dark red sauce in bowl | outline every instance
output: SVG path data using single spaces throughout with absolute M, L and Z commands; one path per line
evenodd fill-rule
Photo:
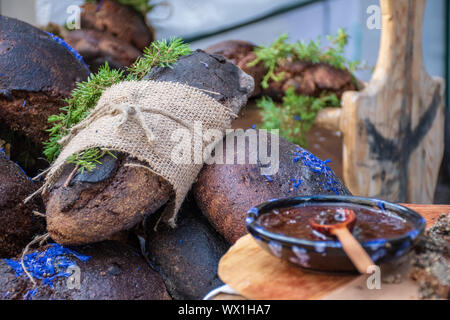
M 414 229 L 414 225 L 409 221 L 390 211 L 379 208 L 373 208 L 355 204 L 325 203 L 318 204 L 308 204 L 300 206 L 288 208 L 274 209 L 267 213 L 263 214 L 257 218 L 257 224 L 269 231 L 276 234 L 281 234 L 290 237 L 298 238 L 316 241 L 327 240 L 334 240 L 334 237 L 326 236 L 313 230 L 309 223 L 309 219 L 312 218 L 320 224 L 332 224 L 336 221 L 335 217 L 339 212 L 341 208 L 354 210 L 356 217 L 356 223 L 352 231 L 352 233 L 358 241 L 363 242 L 383 238 L 392 238 L 400 236 Z
M 350 209 L 355 212 L 356 222 L 351 232 L 376 264 L 381 264 L 398 258 L 409 252 L 423 234 L 425 227 L 425 219 L 418 213 L 402 206 L 382 200 L 349 196 L 309 196 L 272 200 L 250 209 L 247 214 L 246 223 L 249 232 L 259 244 L 272 255 L 295 264 L 304 269 L 315 271 L 334 272 L 356 272 L 355 268 L 343 250 L 339 241 L 332 236 L 327 236 L 312 230 L 308 219 L 314 217 L 324 224 L 330 223 L 329 219 L 335 219 L 334 214 L 340 209 Z

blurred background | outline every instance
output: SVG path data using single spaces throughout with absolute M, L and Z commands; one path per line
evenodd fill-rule
M 155 29 L 157 39 L 179 36 L 192 43 L 192 48 L 203 48 L 223 40 L 236 39 L 250 41 L 258 45 L 268 45 L 282 33 L 289 33 L 289 41 L 304 40 L 315 40 L 319 36 L 324 37 L 329 34 L 335 34 L 338 28 L 343 27 L 350 36 L 345 55 L 350 59 L 363 61 L 373 67 L 377 60 L 381 29 L 368 29 L 367 22 L 373 12 L 367 12 L 372 5 L 380 5 L 378 0 L 245 0 L 168 0 L 163 2 L 159 1 L 149 1 L 157 5 L 146 17 Z M 423 42 L 424 58 L 428 72 L 432 75 L 443 77 L 447 76 L 448 48 L 447 41 L 448 0 L 428 0 L 427 4 L 424 23 Z M 63 25 L 70 15 L 66 9 L 72 5 L 82 5 L 84 0 L 0 0 L 0 14 L 17 18 L 35 25 L 46 25 L 50 22 Z M 366 81 L 370 79 L 370 71 L 358 71 L 357 78 Z

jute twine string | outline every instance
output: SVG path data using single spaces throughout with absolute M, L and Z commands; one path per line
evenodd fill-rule
M 176 215 L 186 195 L 201 169 L 203 164 L 195 163 L 194 154 L 202 154 L 208 143 L 201 139 L 202 143 L 194 143 L 196 133 L 193 127 L 196 121 L 201 124 L 203 130 L 213 129 L 218 130 L 224 135 L 225 129 L 230 128 L 232 119 L 236 117 L 232 110 L 224 106 L 200 90 L 181 83 L 149 81 L 127 81 L 115 85 L 104 91 L 96 106 L 88 117 L 71 129 L 70 133 L 59 142 L 63 148 L 59 156 L 47 171 L 44 186 L 37 192 L 46 192 L 51 188 L 61 175 L 66 159 L 70 156 L 88 149 L 97 147 L 106 150 L 121 152 L 125 153 L 145 163 L 150 171 L 167 180 L 172 186 L 176 196 L 168 204 L 161 220 L 175 227 Z M 191 159 L 185 163 L 174 162 L 172 153 L 184 143 L 182 150 L 191 150 Z M 173 133 L 180 129 L 189 130 L 191 139 L 179 141 L 173 141 Z M 35 196 L 31 195 L 26 201 Z
M 37 286 L 37 282 L 31 274 L 27 269 L 25 265 L 24 260 L 25 257 L 32 245 L 39 242 L 39 247 L 41 247 L 45 241 L 49 240 L 49 235 L 50 234 L 46 233 L 45 234 L 36 236 L 35 237 L 32 241 L 28 243 L 22 252 L 21 256 L 20 261 L 22 268 L 27 276 L 31 281 L 33 284 L 33 289 Z

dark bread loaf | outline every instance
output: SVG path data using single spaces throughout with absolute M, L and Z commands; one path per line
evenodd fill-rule
M 252 67 L 246 65 L 257 58 L 253 51 L 256 45 L 246 41 L 236 40 L 228 40 L 216 44 L 205 49 L 205 53 L 206 52 L 213 54 L 218 54 L 223 56 L 238 66 L 245 72 L 254 78 L 255 84 L 255 88 L 253 96 L 257 96 L 260 95 L 262 89 L 261 86 L 261 82 L 267 70 L 264 66 L 263 62 L 258 63 L 256 66 Z
M 230 40 L 213 45 L 204 50 L 210 53 L 221 54 L 233 62 L 254 78 L 255 82 L 255 88 L 254 95 L 262 94 L 273 98 L 280 101 L 288 88 L 293 87 L 298 94 L 313 96 L 319 96 L 324 92 L 333 92 L 340 98 L 345 90 L 357 90 L 357 84 L 354 80 L 350 72 L 336 68 L 328 64 L 320 63 L 313 63 L 309 61 L 301 61 L 297 60 L 289 61 L 280 61 L 280 66 L 275 70 L 275 74 L 284 73 L 284 78 L 280 81 L 269 80 L 269 87 L 265 89 L 261 87 L 261 82 L 264 76 L 267 72 L 263 62 L 251 67 L 247 65 L 257 58 L 254 52 L 255 45 L 246 41 Z
M 141 55 L 141 52 L 133 46 L 101 31 L 85 29 L 81 29 L 65 33 L 64 38 L 67 43 L 83 56 L 84 59 L 89 66 L 93 73 L 94 72 L 98 71 L 99 67 L 108 62 L 109 66 L 113 68 L 123 68 L 134 63 L 137 58 Z
M 73 169 L 73 165 L 67 165 L 64 172 L 51 191 L 50 195 L 43 197 L 46 202 L 47 229 L 53 240 L 61 244 L 82 244 L 101 241 L 109 238 L 117 232 L 130 229 L 142 220 L 147 213 L 152 213 L 167 202 L 171 193 L 171 188 L 168 183 L 148 170 L 137 167 L 128 167 L 123 165 L 127 163 L 138 163 L 121 153 L 117 160 L 108 155 L 101 160 L 102 165 L 98 165 L 93 174 L 77 174 L 68 187 L 63 186 Z M 105 171 L 106 166 L 110 169 Z
M 28 138 L 35 142 L 40 143 L 47 139 L 48 135 L 45 131 L 48 127 L 48 117 L 59 112 L 59 108 L 64 105 L 62 98 L 67 97 L 77 82 L 87 79 L 89 71 L 82 62 L 78 60 L 69 50 L 42 31 L 28 24 L 8 17 L 0 16 L 0 75 L 0 118 L 2 122 L 14 130 L 20 130 L 25 133 Z
M 93 173 L 78 174 L 68 187 L 63 187 L 74 166 L 67 165 L 65 172 L 46 198 L 47 214 L 47 228 L 52 238 L 60 244 L 82 244 L 104 240 L 117 232 L 131 228 L 147 215 L 152 213 L 167 202 L 172 193 L 171 186 L 163 179 L 146 169 L 137 167 L 126 167 L 122 164 L 136 161 L 125 155 L 118 155 L 118 161 L 112 158 L 104 161 L 102 165 L 98 165 Z M 253 89 L 253 80 L 232 63 L 226 62 L 224 58 L 207 54 L 200 50 L 188 56 L 182 57 L 170 68 L 155 68 L 145 79 L 164 81 L 180 82 L 198 88 L 219 93 L 220 94 L 206 93 L 237 113 L 246 104 L 247 100 Z
M 27 299 L 38 300 L 167 300 L 171 299 L 160 276 L 148 265 L 146 261 L 134 248 L 118 242 L 108 241 L 87 246 L 70 248 L 78 255 L 85 255 L 88 261 L 81 261 L 67 251 L 60 255 L 53 255 L 46 253 L 47 262 L 53 265 L 62 259 L 71 259 L 79 269 L 80 288 L 70 288 L 67 283 L 69 279 L 65 276 L 59 276 L 52 280 L 52 287 L 41 280 L 35 279 L 37 283 L 36 291 L 32 291 L 33 285 L 29 278 L 23 273 L 17 278 L 16 271 L 4 260 L 0 260 L 0 295 L 2 299 L 15 300 Z M 45 246 L 34 252 L 45 253 L 51 246 Z M 39 266 L 39 262 L 35 262 L 33 266 Z M 56 272 L 67 272 L 64 269 Z M 15 267 L 19 266 L 9 261 Z M 53 275 L 49 274 L 47 278 Z
M 331 171 L 326 164 L 305 150 L 290 142 L 279 137 L 279 169 L 277 173 L 268 177 L 260 173 L 264 163 L 258 155 L 258 164 L 249 164 L 248 157 L 245 164 L 215 164 L 205 165 L 199 175 L 197 181 L 193 187 L 193 193 L 199 207 L 218 232 L 224 236 L 231 244 L 247 233 L 245 218 L 247 211 L 254 206 L 258 205 L 271 199 L 304 195 L 325 194 L 350 194 L 342 181 Z M 226 156 L 226 144 L 224 139 L 223 150 L 224 160 Z M 250 143 L 246 142 L 246 155 L 248 155 Z M 268 151 L 271 147 L 273 136 L 268 141 Z M 234 156 L 236 162 L 236 148 Z
M 271 96 L 275 99 L 280 101 L 290 87 L 293 87 L 297 95 L 298 94 L 312 96 L 319 96 L 324 92 L 335 93 L 339 99 L 345 91 L 358 90 L 358 85 L 349 71 L 336 68 L 328 64 L 322 63 L 312 63 L 308 61 L 293 61 L 284 63 L 277 68 L 275 72 L 277 74 L 283 72 L 285 75 L 282 81 L 277 82 L 270 80 L 268 88 L 263 90 L 263 95 Z
M 154 30 L 146 24 L 145 17 L 130 6 L 124 5 L 112 0 L 103 0 L 98 3 L 86 3 L 82 6 L 81 19 L 81 29 L 94 29 L 109 34 L 126 43 L 133 46 L 141 51 L 148 47 L 154 39 Z
M 44 219 L 33 214 L 33 210 L 40 211 L 44 210 L 41 198 L 36 198 L 24 205 L 23 199 L 37 190 L 39 186 L 31 181 L 22 171 L 20 167 L 8 159 L 0 149 L 0 258 L 12 257 L 20 253 L 35 235 L 44 233 L 45 227 Z
M 79 60 L 66 48 L 44 32 L 28 24 L 12 18 L 0 16 L 0 138 L 6 141 L 11 147 L 11 157 L 20 163 L 29 174 L 34 174 L 38 168 L 45 166 L 45 162 L 37 163 L 37 158 L 42 157 L 42 143 L 48 139 L 47 129 L 52 125 L 48 123 L 48 117 L 53 114 L 58 114 L 61 107 L 65 105 L 63 99 L 68 97 L 76 82 L 85 80 L 90 72 L 83 62 Z
M 217 275 L 218 263 L 229 247 L 225 240 L 215 231 L 201 213 L 193 201 L 186 200 L 181 208 L 176 229 L 161 224 L 155 232 L 154 227 L 154 218 L 146 222 L 147 248 L 151 262 L 161 275 L 171 296 L 175 299 L 202 299 L 207 293 L 223 284 Z

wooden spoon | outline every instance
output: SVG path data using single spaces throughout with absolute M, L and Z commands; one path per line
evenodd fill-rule
M 335 215 L 330 220 L 329 217 L 325 217 L 327 221 L 322 217 L 317 216 L 309 219 L 309 223 L 313 229 L 322 234 L 327 235 L 336 236 L 342 245 L 343 249 L 352 262 L 360 273 L 363 274 L 367 273 L 368 267 L 375 265 L 375 264 L 367 253 L 360 244 L 353 236 L 351 232 L 356 222 L 356 217 L 353 210 L 345 209 L 338 209 Z

